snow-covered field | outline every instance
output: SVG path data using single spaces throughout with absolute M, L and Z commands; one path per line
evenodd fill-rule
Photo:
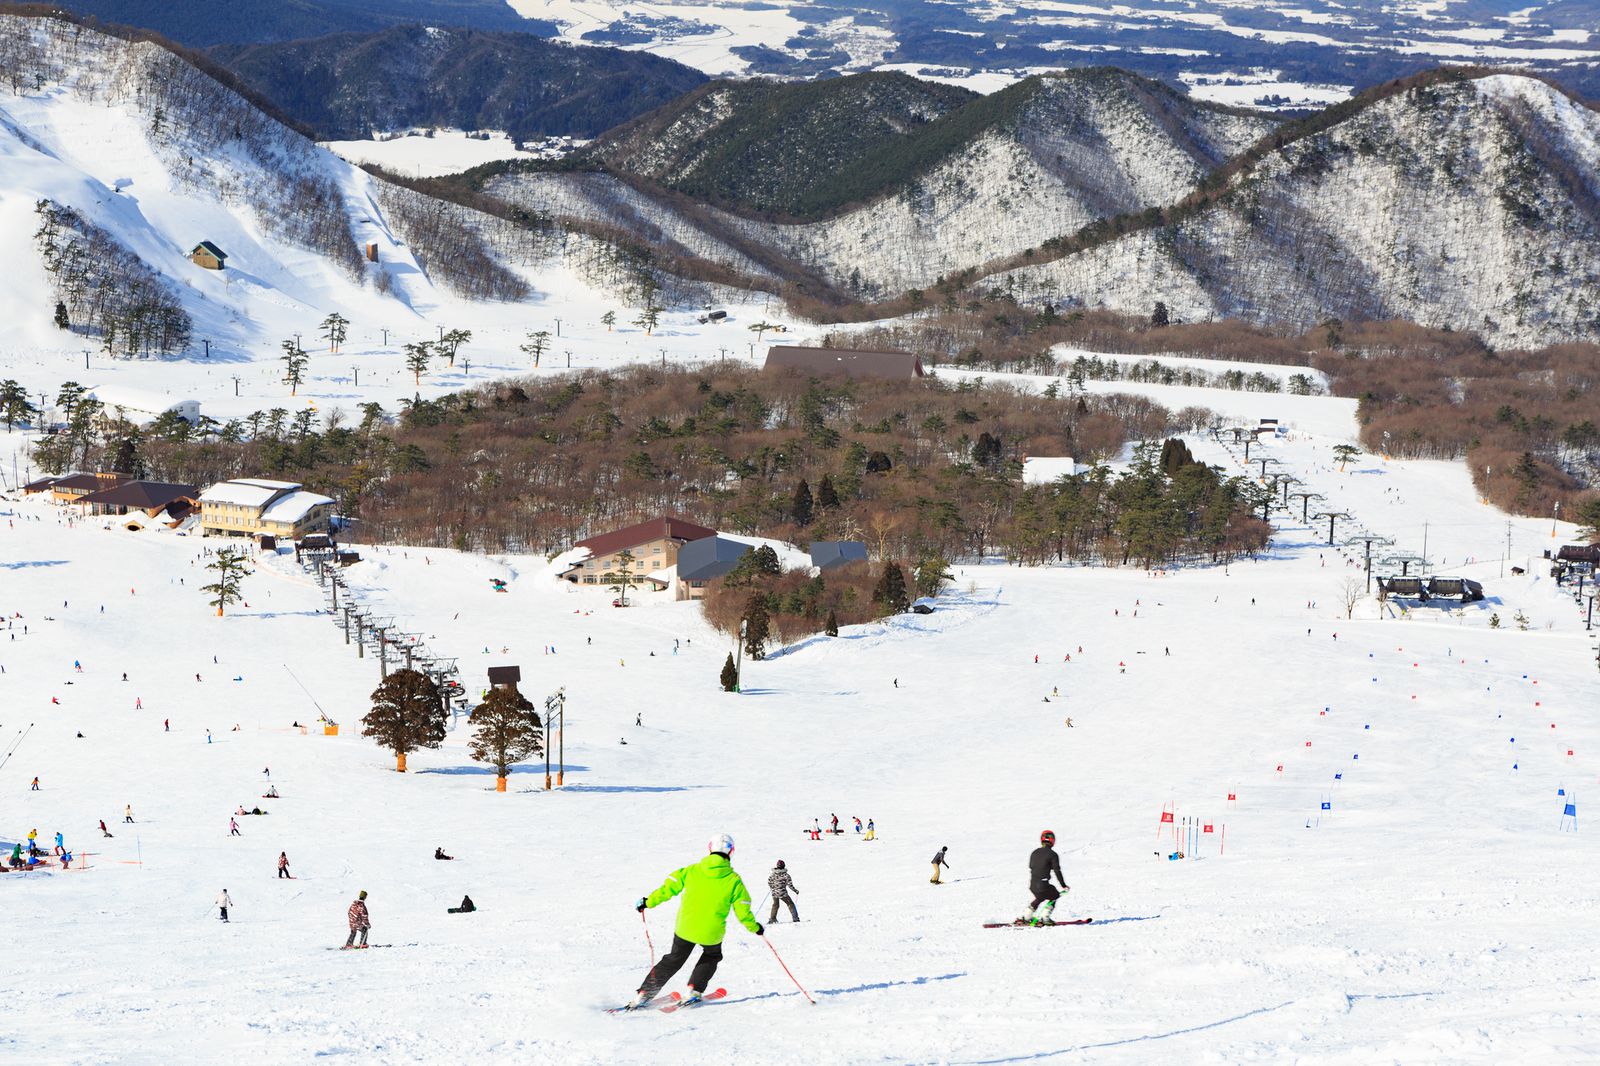
M 536 159 L 536 153 L 521 150 L 505 133 L 495 132 L 487 139 L 471 137 L 463 130 L 439 130 L 431 136 L 418 133 L 381 140 L 370 139 L 322 142 L 324 146 L 342 158 L 356 164 L 375 164 L 395 173 L 416 177 L 432 177 L 461 172 L 476 166 L 505 159 Z
M 284 556 L 262 559 L 241 606 L 220 620 L 202 601 L 201 540 L 73 524 L 39 501 L 0 500 L 0 741 L 34 725 L 0 773 L 0 840 L 63 832 L 88 869 L 0 877 L 9 927 L 29 938 L 7 955 L 0 1049 L 39 1062 L 303 1061 L 736 1062 L 1583 1062 L 1599 1058 L 1596 855 L 1587 830 L 1563 831 L 1563 804 L 1584 805 L 1597 786 L 1595 639 L 1537 562 L 1551 526 L 1481 506 L 1459 466 L 1362 460 L 1340 473 L 1324 436 L 1300 427 L 1265 449 L 1366 527 L 1419 550 L 1422 523 L 1447 572 L 1482 578 L 1492 599 L 1479 607 L 1342 614 L 1339 587 L 1359 571 L 1295 520 L 1281 520 L 1270 558 L 1175 572 L 963 565 L 937 611 L 807 641 L 746 667 L 744 695 L 721 694 L 715 680 L 728 646 L 687 605 L 647 594 L 630 610 L 610 609 L 608 593 L 559 584 L 546 561 L 367 546 L 347 576 L 357 597 L 459 662 L 472 693 L 489 665 L 520 664 L 528 696 L 567 693 L 566 788 L 543 792 L 543 765 L 520 767 L 505 795 L 466 754 L 466 722 L 401 775 L 358 726 L 379 667 L 346 647 L 317 587 Z M 809 1006 L 762 943 L 734 927 L 717 981 L 728 1001 L 687 1015 L 605 1016 L 641 980 L 651 952 L 632 904 L 721 830 L 736 837 L 734 862 L 759 900 L 772 862 L 785 858 L 798 886 L 802 924 L 771 927 L 769 940 L 818 1003 Z M 1096 922 L 1059 930 L 982 930 L 1026 905 L 1026 856 L 1044 827 L 1056 830 L 1070 891 L 1059 912 Z M 341 954 L 348 901 L 367 889 L 378 953 Z M 833 815 L 875 819 L 879 838 L 805 839 L 801 827 Z M 1175 847 L 1163 809 L 1218 830 Z M 647 915 L 654 950 L 669 942 L 673 904 Z M 298 733 L 321 709 L 341 724 L 339 737 Z M 930 886 L 928 859 L 949 845 L 947 884 Z M 267 808 L 229 837 L 228 816 L 240 804 Z M 1522 578 L 1497 576 L 1508 529 Z M 234 900 L 233 923 L 220 925 L 212 900 L 225 887 Z M 1239 462 L 1212 442 L 1194 440 L 1199 459 Z M 446 915 L 469 892 L 480 911 Z M 280 850 L 298 879 L 274 877 Z

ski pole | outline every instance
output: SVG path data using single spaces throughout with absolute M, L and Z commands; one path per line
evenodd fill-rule
M 775 948 L 767 937 L 763 936 L 761 939 L 766 943 L 783 969 L 786 974 L 812 1005 L 816 1005 L 816 1002 L 797 980 L 778 954 Z
M 650 966 L 653 971 L 655 960 L 653 950 L 653 944 L 648 929 L 648 923 L 644 913 L 642 910 L 640 913 L 650 959 Z

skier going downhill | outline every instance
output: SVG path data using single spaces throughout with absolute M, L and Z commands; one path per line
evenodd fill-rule
M 751 898 L 740 876 L 730 866 L 735 842 L 726 832 L 710 838 L 707 857 L 697 863 L 674 871 L 652 895 L 639 899 L 635 907 L 640 913 L 683 893 L 671 949 L 651 969 L 628 1009 L 635 1009 L 650 1001 L 684 964 L 697 945 L 702 953 L 690 975 L 688 1004 L 700 1002 L 722 957 L 722 945 L 730 909 L 748 930 L 760 937 L 765 929 L 751 913 Z
M 948 850 L 948 846 L 942 846 L 933 858 L 932 862 L 933 872 L 929 883 L 938 884 L 942 883 L 940 876 L 941 868 L 949 869 L 948 864 L 945 860 L 945 856 Z
M 768 879 L 772 902 L 769 924 L 778 923 L 779 902 L 787 905 L 793 921 L 799 922 L 796 904 L 790 896 L 791 892 L 798 895 L 798 889 L 793 883 L 784 861 L 780 858 Z
M 1029 861 L 1032 902 L 1021 920 L 1021 924 L 1050 925 L 1055 924 L 1051 916 L 1054 907 L 1061 894 L 1049 879 L 1053 875 L 1063 890 L 1069 889 L 1062 873 L 1058 854 L 1054 850 L 1056 837 L 1053 831 L 1047 829 L 1041 833 L 1040 846 L 1031 853 Z
M 225 923 L 229 922 L 229 909 L 232 905 L 231 898 L 226 889 L 223 889 L 217 898 L 216 902 L 220 912 L 219 917 L 221 921 Z

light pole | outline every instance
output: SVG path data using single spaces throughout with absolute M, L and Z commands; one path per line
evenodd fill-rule
M 237 375 L 233 375 L 232 379 L 235 389 L 235 395 L 236 399 L 240 395 L 239 391 L 240 379 Z
M 353 374 L 353 387 L 359 387 L 359 367 L 353 364 L 351 367 Z
M 738 642 L 736 646 L 736 671 L 735 692 L 742 693 L 742 654 L 747 628 L 747 620 L 741 618 L 738 633 Z
M 561 324 L 562 320 L 559 316 L 554 319 L 556 326 L 555 334 L 558 338 L 561 337 Z
M 86 348 L 87 349 L 83 349 L 84 362 L 84 366 L 86 370 L 90 368 L 89 358 L 90 360 L 90 350 Z

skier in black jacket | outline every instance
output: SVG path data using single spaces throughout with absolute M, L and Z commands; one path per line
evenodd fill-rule
M 1052 873 L 1063 889 L 1069 889 L 1063 877 L 1058 854 L 1053 850 L 1056 838 L 1052 830 L 1046 830 L 1041 833 L 1040 846 L 1031 853 L 1029 861 L 1030 873 L 1030 888 L 1033 898 L 1029 908 L 1021 920 L 1022 924 L 1054 925 L 1051 915 L 1056 902 L 1062 894 L 1049 882 Z

